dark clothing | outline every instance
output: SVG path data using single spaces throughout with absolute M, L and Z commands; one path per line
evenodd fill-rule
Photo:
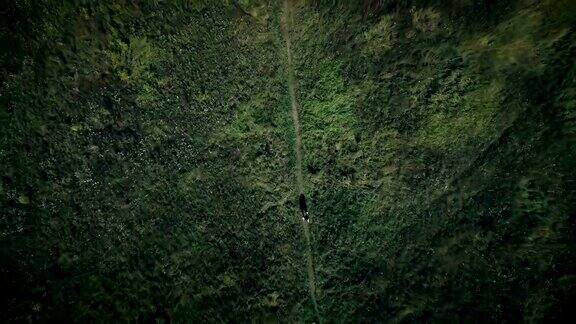
M 304 195 L 305 194 L 300 194 L 299 199 L 300 210 L 303 212 L 307 212 L 307 208 L 306 199 Z
M 299 204 L 301 213 L 304 220 L 308 221 L 308 211 L 306 201 L 306 197 L 303 195 L 305 194 L 300 194 L 299 199 Z

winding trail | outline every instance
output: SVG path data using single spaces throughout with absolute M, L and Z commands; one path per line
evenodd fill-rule
M 302 168 L 302 161 L 301 136 L 299 116 L 299 108 L 296 93 L 296 81 L 293 63 L 291 43 L 289 26 L 293 23 L 291 0 L 284 0 L 284 8 L 281 20 L 281 26 L 282 32 L 285 42 L 287 61 L 288 88 L 291 104 L 291 112 L 295 133 L 296 175 L 296 180 L 299 193 L 304 193 L 304 184 Z M 319 322 L 322 322 L 316 297 L 316 289 L 314 263 L 311 242 L 309 223 L 302 218 L 303 231 L 306 242 L 307 275 L 310 298 L 314 307 L 315 314 Z

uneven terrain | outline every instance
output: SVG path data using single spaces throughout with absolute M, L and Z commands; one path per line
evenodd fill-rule
M 0 19 L 0 276 L 2 321 L 177 322 L 560 322 L 575 317 L 570 300 L 576 300 L 576 5 L 570 0 L 441 1 L 437 0 L 361 0 L 92 1 L 20 0 L 2 4 Z M 310 224 L 300 218 L 298 194 L 307 194 Z

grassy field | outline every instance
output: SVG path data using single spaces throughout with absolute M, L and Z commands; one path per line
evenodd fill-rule
M 576 298 L 576 8 L 572 0 L 437 1 L 433 0 L 353 0 L 99 1 L 16 0 L 3 5 L 0 32 L 0 271 L 1 321 L 274 322 L 542 322 L 568 320 L 575 315 L 569 301 Z M 303 228 L 296 204 L 301 185 L 307 197 L 312 221 Z M 301 133 L 301 181 L 298 170 L 294 117 L 295 101 Z

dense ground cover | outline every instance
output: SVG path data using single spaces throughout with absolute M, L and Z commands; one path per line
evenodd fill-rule
M 317 221 L 315 225 L 319 300 L 326 318 L 373 321 L 504 321 L 569 318 L 568 300 L 574 297 L 574 156 L 574 94 L 575 58 L 574 5 L 570 2 L 505 1 L 494 3 L 447 4 L 421 1 L 409 3 L 373 1 L 371 6 L 358 7 L 355 3 L 318 1 L 315 11 L 303 4 L 296 6 L 295 47 L 301 101 L 305 163 Z
M 573 317 L 569 302 L 576 298 L 576 183 L 576 103 L 576 9 L 573 1 L 418 1 L 414 0 L 330 1 L 289 1 L 290 14 L 281 1 L 14 1 L 2 7 L 0 94 L 0 282 L 3 320 L 175 321 L 180 322 L 315 321 L 314 309 L 308 294 L 305 242 L 297 212 L 293 119 L 288 91 L 287 51 L 280 24 L 283 18 L 290 36 L 302 135 L 303 177 L 312 219 L 310 226 L 319 312 L 325 322 L 446 321 L 489 322 L 541 321 Z
M 222 321 L 279 314 L 283 319 L 302 312 L 298 305 L 306 300 L 305 274 L 298 270 L 303 262 L 299 226 L 289 203 L 292 188 L 290 123 L 277 17 L 268 16 L 263 7 L 258 20 L 236 11 L 232 5 L 219 2 L 200 4 L 185 1 L 164 3 L 117 1 L 77 4 L 32 1 L 13 3 L 12 14 L 21 16 L 9 25 L 17 31 L 5 31 L 4 37 L 19 37 L 4 62 L 14 64 L 3 71 L 2 100 L 2 262 L 3 304 L 9 319 L 147 319 L 162 318 Z

